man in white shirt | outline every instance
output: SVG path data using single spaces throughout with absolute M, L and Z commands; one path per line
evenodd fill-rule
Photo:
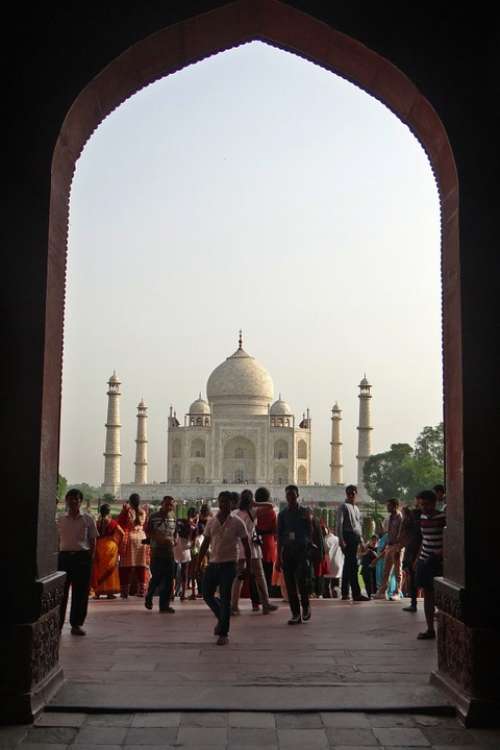
M 357 550 L 362 540 L 361 516 L 359 509 L 356 505 L 357 489 L 356 485 L 347 485 L 346 490 L 346 500 L 340 504 L 337 510 L 337 519 L 336 528 L 341 548 L 345 555 L 342 577 L 341 589 L 343 600 L 349 600 L 349 588 L 351 589 L 353 601 L 370 601 L 369 597 L 361 594 L 358 578 Z
M 80 513 L 80 507 L 84 497 L 79 489 L 70 489 L 66 495 L 65 499 L 67 511 L 64 515 L 60 515 L 56 521 L 59 537 L 58 570 L 66 572 L 65 589 L 60 611 L 60 624 L 61 630 L 64 623 L 70 585 L 72 589 L 72 596 L 70 614 L 71 634 L 82 636 L 86 634 L 82 627 L 84 623 L 87 613 L 92 563 L 95 551 L 95 544 L 98 534 L 94 519 L 89 515 Z
M 204 540 L 197 561 L 198 570 L 210 547 L 209 563 L 204 574 L 203 587 L 203 598 L 214 614 L 218 621 L 213 633 L 218 636 L 217 645 L 224 645 L 228 643 L 231 609 L 231 596 L 232 584 L 236 574 L 236 568 L 238 557 L 238 541 L 242 543 L 245 553 L 247 571 L 251 571 L 251 550 L 245 525 L 238 517 L 231 515 L 231 493 L 223 490 L 218 497 L 219 510 L 217 514 L 208 520 L 204 533 Z M 219 587 L 219 597 L 214 596 Z

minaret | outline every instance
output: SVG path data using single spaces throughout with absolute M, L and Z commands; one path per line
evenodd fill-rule
M 359 415 L 358 438 L 357 471 L 357 482 L 359 495 L 366 495 L 363 478 L 363 469 L 366 461 L 372 453 L 371 435 L 373 428 L 371 425 L 371 390 L 372 386 L 368 381 L 365 374 L 359 385 L 360 392 L 359 395 L 360 402 Z
M 147 458 L 147 447 L 148 443 L 147 436 L 147 409 L 142 398 L 137 408 L 137 427 L 136 448 L 135 471 L 135 484 L 147 484 L 147 469 L 148 465 Z
M 102 486 L 104 493 L 108 493 L 116 497 L 120 489 L 120 461 L 121 457 L 120 446 L 120 431 L 121 427 L 120 418 L 120 400 L 121 395 L 120 388 L 121 382 L 114 371 L 108 382 L 108 405 L 106 429 L 104 481 Z
M 343 463 L 341 433 L 342 412 L 337 402 L 336 402 L 332 409 L 332 421 L 331 457 L 330 469 L 331 467 L 330 485 L 343 484 Z

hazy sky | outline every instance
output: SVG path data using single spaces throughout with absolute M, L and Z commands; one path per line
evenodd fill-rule
M 383 451 L 393 442 L 413 442 L 422 427 L 442 420 L 439 210 L 437 191 L 426 155 L 413 135 L 388 109 L 350 83 L 299 58 L 259 43 L 252 43 L 196 64 L 142 90 L 105 120 L 88 143 L 77 165 L 71 199 L 63 390 L 61 472 L 72 482 L 102 483 L 107 381 L 114 368 L 122 380 L 122 482 L 133 479 L 137 403 L 143 396 L 149 408 L 149 479 L 166 480 L 166 422 L 170 403 L 182 418 L 214 368 L 237 348 L 237 329 L 243 328 L 245 349 L 267 367 L 275 383 L 297 415 L 310 406 L 313 426 L 312 481 L 329 482 L 330 409 L 337 399 L 343 411 L 345 481 L 354 480 L 359 382 L 365 371 L 373 385 L 374 451 Z

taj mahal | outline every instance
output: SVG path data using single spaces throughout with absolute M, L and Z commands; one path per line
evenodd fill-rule
M 331 410 L 330 485 L 313 483 L 311 471 L 311 451 L 312 419 L 307 408 L 298 419 L 280 393 L 275 401 L 273 380 L 263 365 L 244 350 L 241 330 L 237 350 L 210 373 L 206 386 L 206 399 L 199 393 L 181 422 L 172 406 L 168 417 L 167 450 L 167 480 L 160 482 L 148 482 L 148 463 L 147 408 L 143 400 L 138 404 L 134 483 L 121 484 L 120 415 L 121 382 L 115 372 L 108 381 L 108 407 L 106 429 L 104 481 L 102 491 L 118 498 L 137 492 L 147 501 L 160 500 L 166 493 L 182 500 L 214 499 L 222 489 L 241 490 L 243 486 L 253 489 L 264 484 L 269 488 L 273 497 L 282 499 L 284 487 L 290 483 L 298 485 L 303 499 L 311 502 L 340 501 L 344 496 L 342 428 L 342 412 L 337 402 Z M 366 499 L 363 484 L 363 465 L 371 453 L 371 386 L 365 376 L 359 384 L 359 413 L 357 467 L 357 482 L 361 499 Z

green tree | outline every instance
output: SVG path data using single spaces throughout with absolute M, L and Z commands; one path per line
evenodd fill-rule
M 57 499 L 62 500 L 65 496 L 67 491 L 68 483 L 66 478 L 58 473 L 57 488 Z
M 426 456 L 431 457 L 435 464 L 439 466 L 443 469 L 444 465 L 444 426 L 442 422 L 436 426 L 425 426 L 417 438 L 415 445 L 415 457 L 422 457 Z
M 72 487 L 78 489 L 82 492 L 83 498 L 86 503 L 93 501 L 99 497 L 99 492 L 98 488 L 96 488 L 84 482 L 85 483 L 73 484 Z
M 443 461 L 444 451 L 443 424 L 433 427 L 425 427 L 417 438 L 414 449 L 408 444 L 392 444 L 389 451 L 371 456 L 366 462 L 364 468 L 364 484 L 373 502 L 378 505 L 386 502 L 390 497 L 395 497 L 405 502 L 410 502 L 418 491 L 432 486 L 443 481 Z M 378 509 L 374 507 L 374 515 Z

